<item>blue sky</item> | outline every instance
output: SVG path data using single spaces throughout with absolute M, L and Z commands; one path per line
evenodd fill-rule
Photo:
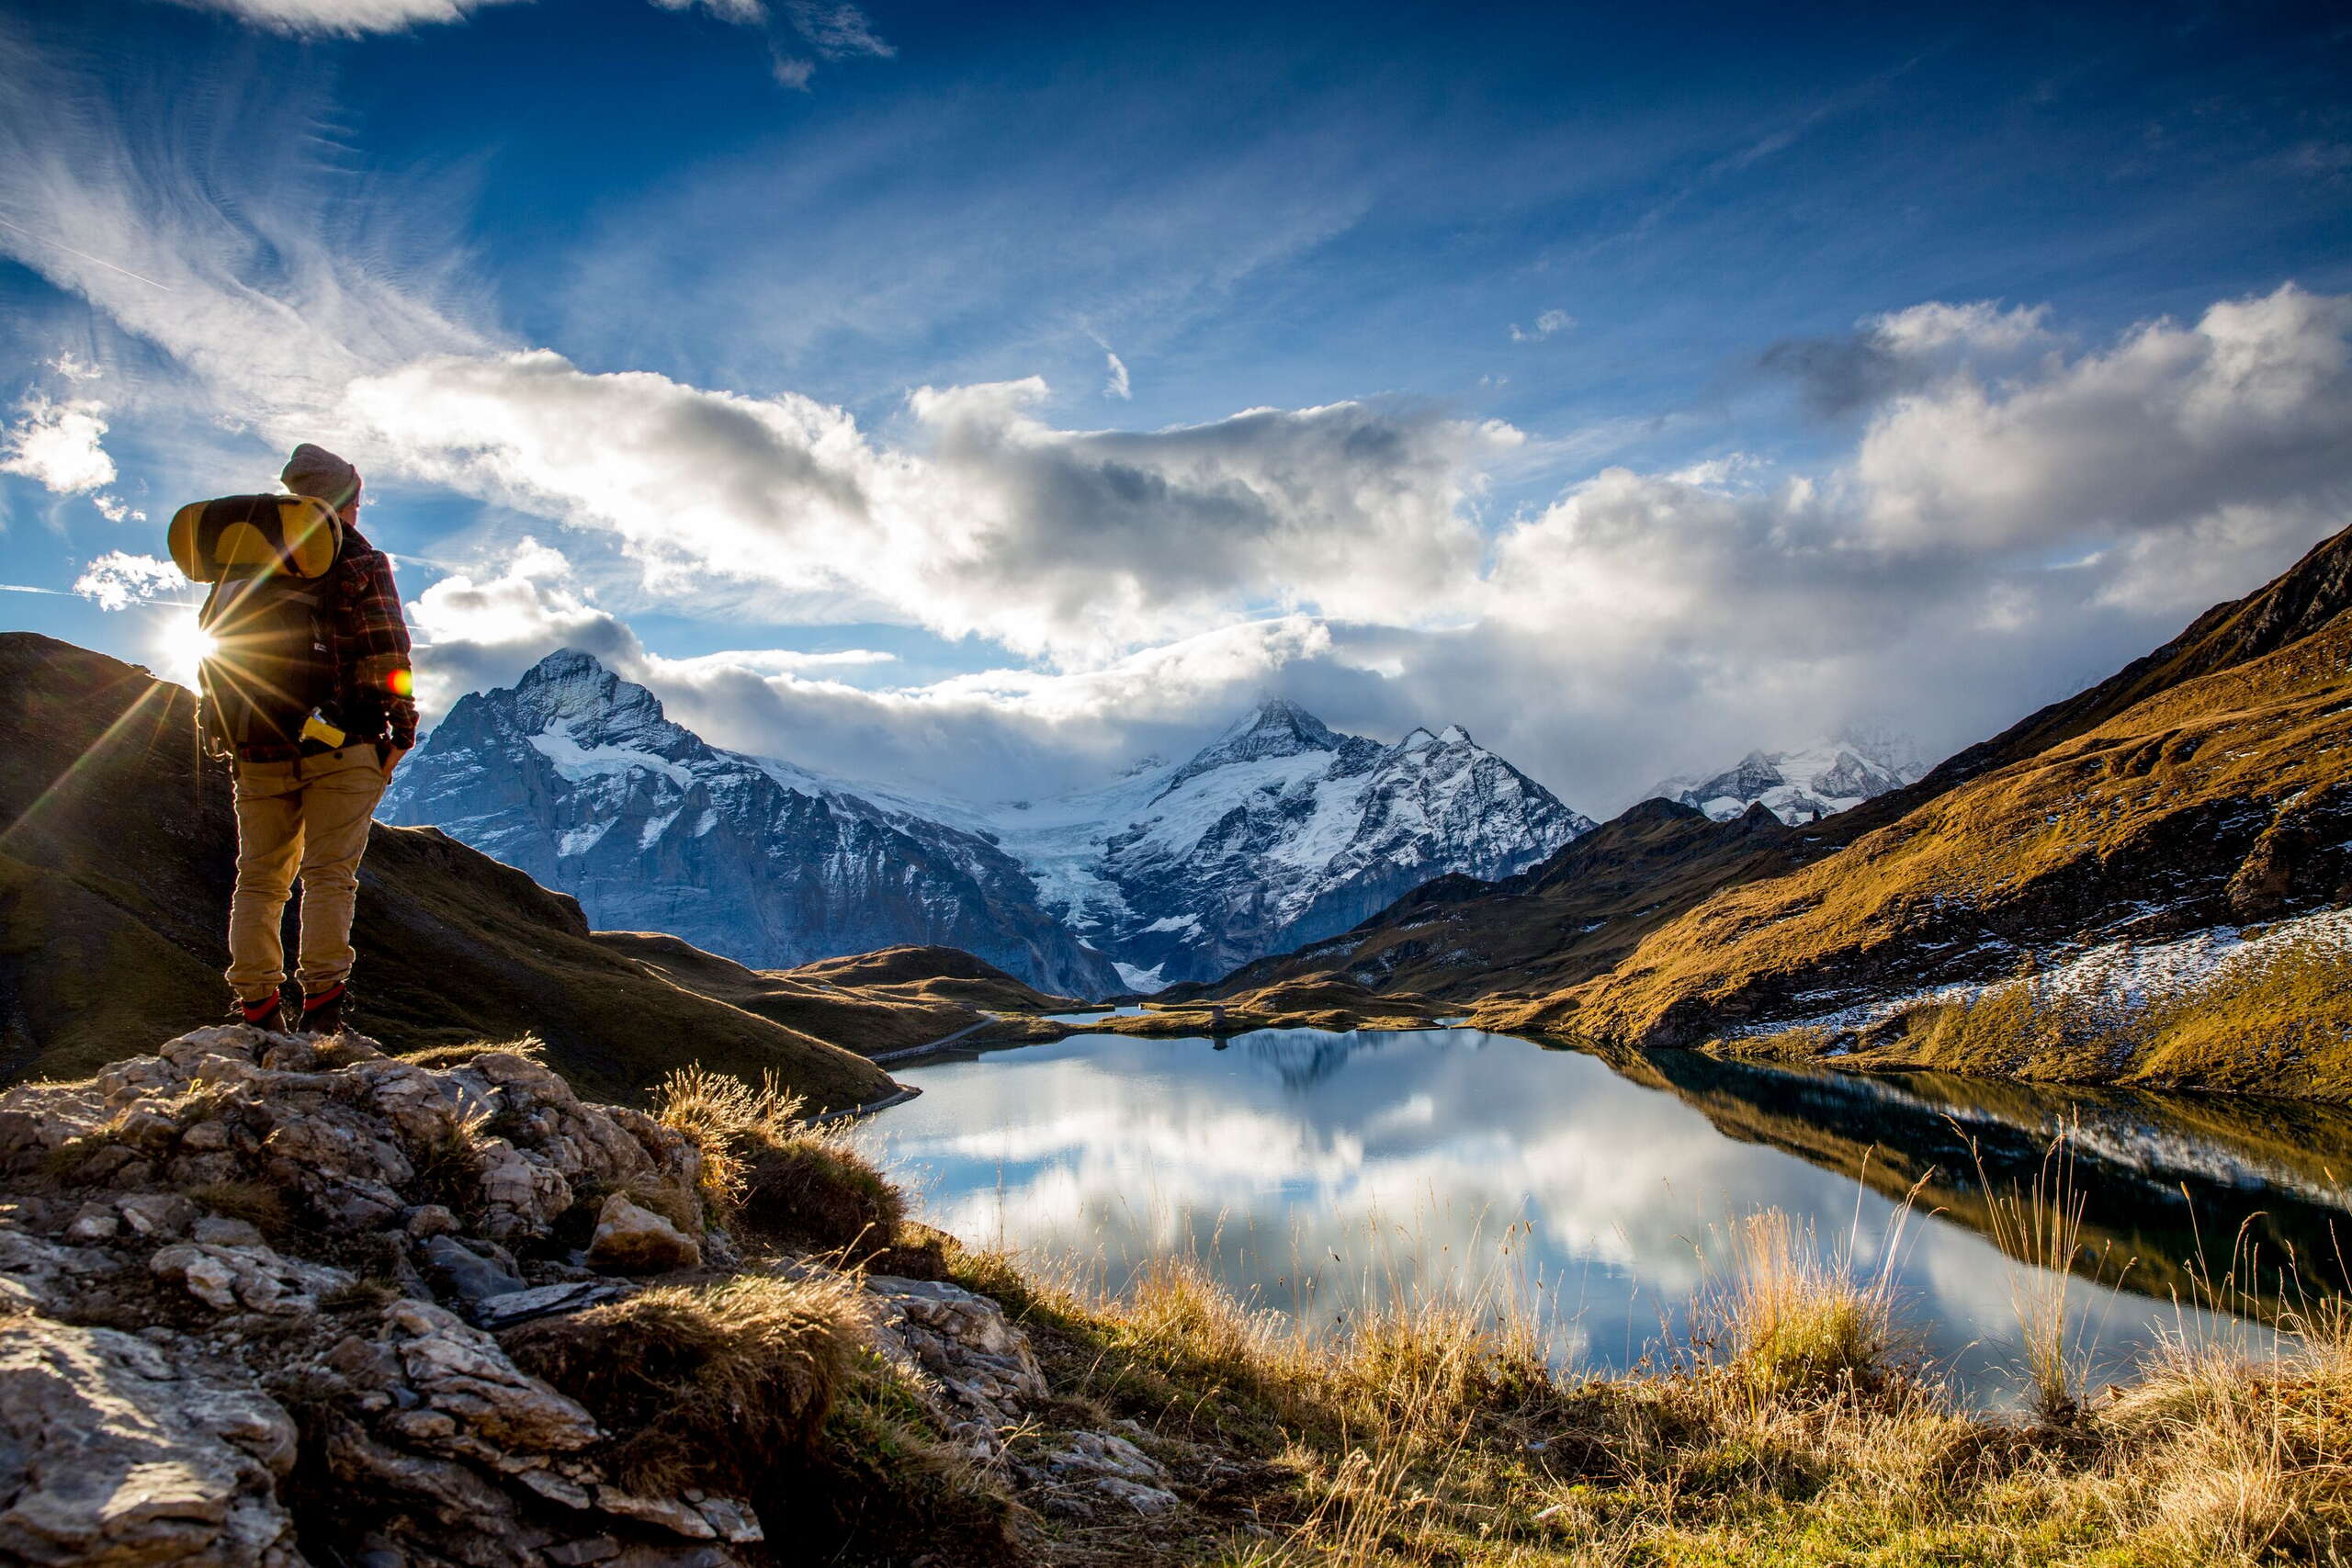
M 2337 7 L 998 7 L 621 0 L 82 0 L 0 9 L 1 581 L 5 620 L 171 669 L 183 594 L 150 565 L 172 505 L 266 483 L 297 438 L 346 450 L 370 475 L 369 534 L 400 558 L 436 703 L 572 640 L 625 667 L 713 738 L 850 774 L 1007 794 L 1084 780 L 1141 750 L 1183 745 L 1276 690 L 1368 734 L 1457 720 L 1589 811 L 1614 809 L 1657 776 L 1882 716 L 1947 750 L 2109 670 L 2341 525 L 2351 491 L 2352 28 Z

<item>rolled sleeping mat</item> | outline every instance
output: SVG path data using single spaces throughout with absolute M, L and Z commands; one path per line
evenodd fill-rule
M 209 583 L 275 574 L 303 578 L 320 577 L 333 568 L 341 549 L 344 525 L 335 512 L 318 498 L 287 495 L 250 495 L 220 498 L 183 506 L 174 516 L 167 531 L 172 559 L 191 581 Z

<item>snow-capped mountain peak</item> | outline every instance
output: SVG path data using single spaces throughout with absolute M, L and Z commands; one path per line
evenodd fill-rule
M 754 966 L 779 966 L 904 942 L 959 946 L 1052 992 L 1098 995 L 1118 987 L 1112 965 L 1037 906 L 1035 887 L 1021 866 L 978 833 L 924 817 L 784 762 L 718 750 L 666 716 L 657 697 L 575 649 L 546 658 L 508 688 L 467 694 L 401 768 L 379 811 L 386 822 L 434 826 L 579 898 L 593 923 L 607 928 L 663 931 Z
M 1243 962 L 1342 931 L 1425 880 L 1449 873 L 1501 877 L 1542 859 L 1593 825 L 1455 726 L 1415 728 L 1395 745 L 1337 731 L 1289 700 L 1264 701 L 1180 765 L 1153 759 L 1099 790 L 985 806 L 841 783 L 786 761 L 720 750 L 667 717 L 654 695 L 571 649 L 541 660 L 509 688 L 464 697 L 401 772 L 385 807 L 386 821 L 435 825 L 580 897 L 598 925 L 667 931 L 745 962 L 769 966 L 907 941 L 961 946 L 1052 991 L 1094 994 L 1219 976 Z
M 990 828 L 1038 881 L 1044 899 L 1091 943 L 1110 954 L 1136 988 L 1219 976 L 1242 962 L 1344 930 L 1426 879 L 1451 872 L 1497 878 L 1535 863 L 1593 825 L 1500 758 L 1477 746 L 1459 725 L 1415 728 L 1394 745 L 1334 730 L 1294 702 L 1263 702 L 1182 765 L 992 818 Z
M 1752 750 L 1732 767 L 1713 775 L 1683 775 L 1661 781 L 1651 793 L 1699 808 L 1716 820 L 1733 820 L 1758 802 L 1790 826 L 1818 819 L 1916 781 L 1928 772 L 1916 741 L 1904 733 L 1881 726 L 1854 725 L 1827 739 L 1783 751 Z
M 1271 698 L 1233 725 L 1175 772 L 1165 787 L 1170 790 L 1196 776 L 1223 767 L 1273 758 L 1338 750 L 1350 738 L 1339 736 L 1300 705 L 1285 699 Z

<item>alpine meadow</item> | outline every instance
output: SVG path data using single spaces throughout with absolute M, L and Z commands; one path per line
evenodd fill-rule
M 2352 13 L 2289 0 L 1986 7 L 942 6 L 933 0 L 0 0 L 0 1563 L 56 1568 L 2222 1568 L 2352 1562 Z

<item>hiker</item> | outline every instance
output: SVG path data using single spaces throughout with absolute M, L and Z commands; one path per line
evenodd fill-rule
M 301 1032 L 327 1036 L 342 1030 L 355 954 L 349 937 L 372 813 L 417 729 L 409 638 L 389 560 L 356 530 L 363 484 L 352 464 L 308 442 L 297 446 L 280 476 L 288 496 L 239 497 L 187 507 L 174 524 L 174 554 L 191 575 L 214 583 L 199 619 L 215 646 L 202 665 L 199 722 L 212 755 L 233 761 L 238 855 L 228 935 L 232 1022 L 285 1029 L 283 913 L 298 873 L 301 883 L 299 955 Z

